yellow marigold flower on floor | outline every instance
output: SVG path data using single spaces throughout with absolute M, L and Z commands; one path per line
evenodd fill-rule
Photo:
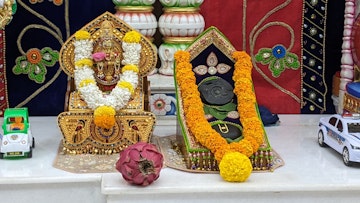
M 116 112 L 114 108 L 109 106 L 99 106 L 101 107 L 96 108 L 94 112 L 94 122 L 96 126 L 106 129 L 110 129 L 111 128 L 115 125 L 115 114 Z
M 252 165 L 248 157 L 238 152 L 229 152 L 224 155 L 219 165 L 220 173 L 221 177 L 225 180 L 231 182 L 243 182 L 247 180 L 247 179 L 250 175 L 252 171 Z
M 90 33 L 86 31 L 82 30 L 80 30 L 75 33 L 75 38 L 78 40 L 82 40 L 89 39 L 90 37 Z

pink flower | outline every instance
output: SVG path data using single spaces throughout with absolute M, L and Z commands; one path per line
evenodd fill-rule
M 93 54 L 92 55 L 93 58 L 96 62 L 101 61 L 106 57 L 106 54 L 103 52 L 97 52 Z
M 120 157 L 116 164 L 116 168 L 122 175 L 124 179 L 128 182 L 132 184 L 146 186 L 150 184 L 159 178 L 160 172 L 163 166 L 163 156 L 158 150 L 156 146 L 152 144 L 143 142 L 139 142 L 128 147 L 120 153 Z

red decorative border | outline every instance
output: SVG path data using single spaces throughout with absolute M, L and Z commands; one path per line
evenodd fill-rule
M 3 116 L 4 110 L 9 107 L 8 106 L 7 88 L 6 71 L 6 59 L 5 55 L 6 55 L 5 35 L 5 31 L 6 30 L 2 29 L 0 31 L 0 116 Z

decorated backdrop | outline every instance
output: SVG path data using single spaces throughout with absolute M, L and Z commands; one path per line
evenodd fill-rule
M 238 50 L 245 50 L 252 56 L 254 67 L 253 77 L 258 103 L 268 108 L 274 113 L 327 113 L 334 112 L 334 107 L 331 99 L 332 75 L 340 68 L 342 27 L 343 23 L 344 1 L 296 0 L 283 0 L 261 1 L 248 0 L 234 1 L 210 0 L 203 3 L 201 10 L 205 20 L 206 26 L 216 26 L 226 35 Z
M 81 1 L 59 0 L 17 0 L 17 9 L 10 23 L 5 27 L 4 36 L 4 41 L 6 65 L 4 89 L 7 94 L 1 101 L 5 103 L 1 106 L 16 107 L 27 106 L 29 110 L 30 115 L 57 115 L 64 110 L 65 95 L 67 87 L 67 76 L 60 67 L 58 61 L 58 55 L 61 47 L 68 37 L 96 17 L 106 11 L 115 12 L 114 5 L 111 0 L 107 1 L 95 1 L 91 0 Z
M 268 108 L 275 113 L 334 113 L 334 107 L 331 100 L 331 82 L 332 76 L 340 67 L 341 49 L 344 12 L 344 0 L 331 1 L 309 0 L 241 0 L 237 1 L 225 0 L 204 0 L 200 12 L 204 16 L 206 27 L 215 26 L 229 38 L 234 46 L 239 50 L 246 50 L 253 58 L 254 70 L 253 77 L 258 103 Z M 16 0 L 17 8 L 10 23 L 0 33 L 1 50 L 0 65 L 0 108 L 28 106 L 30 115 L 57 115 L 64 110 L 65 95 L 67 87 L 67 76 L 60 68 L 57 59 L 61 46 L 71 34 L 99 15 L 106 11 L 115 13 L 114 3 L 110 0 L 95 1 L 91 0 L 76 1 L 64 0 Z M 162 9 L 158 1 L 154 4 L 156 16 L 160 16 Z M 161 44 L 161 36 L 157 32 L 154 44 Z

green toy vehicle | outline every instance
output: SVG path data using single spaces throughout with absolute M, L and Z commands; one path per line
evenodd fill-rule
M 32 150 L 35 146 L 35 140 L 31 132 L 29 120 L 28 115 L 28 110 L 25 106 L 25 108 L 9 108 L 5 110 L 4 115 L 4 121 L 2 125 L 3 135 L 0 134 L 0 158 L 8 158 L 23 157 L 32 158 Z

